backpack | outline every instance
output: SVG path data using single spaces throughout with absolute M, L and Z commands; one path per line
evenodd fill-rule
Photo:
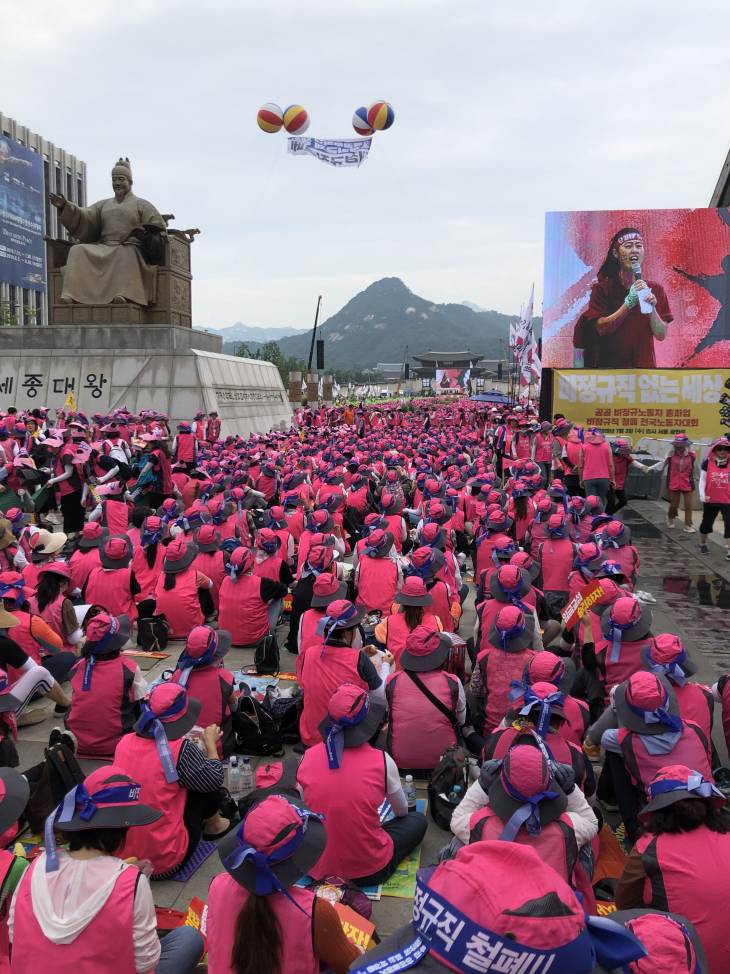
M 280 655 L 275 633 L 269 633 L 257 646 L 255 652 L 254 662 L 256 669 L 256 673 L 260 675 L 273 675 L 278 673 L 280 669 Z
M 262 705 L 271 715 L 283 743 L 297 743 L 301 740 L 299 729 L 299 721 L 303 706 L 303 697 L 301 691 L 291 696 L 286 697 L 278 696 L 268 687 Z
M 275 721 L 269 710 L 263 706 L 249 693 L 244 692 L 238 701 L 238 705 L 232 714 L 232 722 L 235 738 L 235 753 L 265 756 L 282 756 L 284 752 L 283 742 Z
M 450 829 L 452 815 L 455 807 L 446 799 L 438 797 L 442 794 L 448 796 L 456 785 L 461 785 L 463 795 L 469 786 L 469 763 L 467 753 L 462 747 L 452 746 L 443 753 L 431 776 L 428 786 L 428 797 L 430 814 L 436 824 L 445 831 Z
M 138 624 L 137 643 L 144 651 L 157 652 L 167 648 L 170 626 L 164 615 L 155 615 L 150 617 L 140 618 Z
M 73 752 L 62 742 L 45 749 L 43 763 L 30 770 L 26 775 L 30 783 L 34 780 L 36 784 L 31 784 L 31 793 L 24 815 L 33 833 L 43 833 L 46 818 L 63 799 L 67 793 L 84 780 L 84 775 Z

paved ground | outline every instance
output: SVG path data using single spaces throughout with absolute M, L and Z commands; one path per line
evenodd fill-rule
M 631 526 L 641 558 L 640 587 L 652 592 L 658 600 L 654 607 L 654 632 L 671 631 L 682 637 L 699 667 L 697 679 L 710 684 L 730 669 L 730 645 L 727 638 L 727 610 L 730 605 L 730 562 L 725 559 L 722 538 L 716 534 L 712 535 L 709 555 L 700 555 L 698 535 L 685 535 L 679 527 L 669 531 L 665 525 L 666 504 L 659 501 L 634 501 L 625 512 L 624 520 Z M 165 881 L 152 883 L 157 905 L 184 910 L 194 895 L 205 899 L 210 880 L 220 869 L 218 858 L 213 854 L 186 884 Z M 19 750 L 22 769 L 39 761 L 50 731 L 55 724 L 51 708 L 45 722 L 20 730 Z M 411 903 L 405 900 L 384 898 L 374 905 L 373 918 L 382 937 L 410 919 Z M 434 862 L 437 851 L 450 837 L 431 821 L 423 846 L 421 864 Z M 231 651 L 226 664 L 234 670 L 252 662 L 252 652 Z M 474 620 L 473 594 L 465 605 L 461 632 L 470 633 Z M 716 727 L 716 744 L 723 760 L 727 759 L 721 727 Z M 282 651 L 282 670 L 294 671 L 294 658 Z M 171 664 L 169 660 L 148 670 L 147 675 L 151 680 Z M 173 662 L 182 644 L 171 644 L 169 649 Z M 426 797 L 425 782 L 417 782 L 420 797 Z M 90 771 L 95 762 L 81 762 Z M 252 758 L 254 766 L 264 759 Z

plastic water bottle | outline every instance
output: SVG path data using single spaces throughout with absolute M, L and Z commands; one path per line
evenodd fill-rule
M 239 764 L 239 760 L 236 755 L 232 755 L 229 760 L 227 779 L 227 787 L 232 798 L 236 801 L 243 796 L 242 779 L 242 770 Z
M 412 775 L 408 774 L 405 778 L 405 798 L 406 796 L 409 811 L 415 811 L 416 809 L 417 794 Z
M 456 784 L 448 796 L 448 801 L 453 805 L 457 805 L 460 803 L 462 796 L 463 786 Z
M 249 757 L 244 756 L 241 764 L 239 768 L 240 776 L 241 797 L 246 795 L 253 791 L 255 786 L 254 776 Z

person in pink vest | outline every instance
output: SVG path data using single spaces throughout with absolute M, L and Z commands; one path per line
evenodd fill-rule
M 219 855 L 225 871 L 214 878 L 209 889 L 207 910 L 208 974 L 233 974 L 242 969 L 259 974 L 316 974 L 325 969 L 336 974 L 345 974 L 360 951 L 346 939 L 334 907 L 325 899 L 294 884 L 314 867 L 326 848 L 328 837 L 321 816 L 309 810 L 300 800 L 274 794 L 266 797 L 248 811 L 240 825 L 219 845 Z
M 383 615 L 388 613 L 402 582 L 402 573 L 400 567 L 390 556 L 393 545 L 393 536 L 391 532 L 376 530 L 368 536 L 355 573 L 354 583 L 357 594 L 356 598 L 357 604 L 363 606 L 367 612 L 379 611 Z
M 600 740 L 607 757 L 603 773 L 609 775 L 627 834 L 633 842 L 638 834 L 638 813 L 642 796 L 655 774 L 668 764 L 680 763 L 695 767 L 707 778 L 711 779 L 711 743 L 697 725 L 681 720 L 675 694 L 666 679 L 642 669 L 613 690 L 610 707 L 590 730 L 590 738 Z
M 221 430 L 221 422 L 216 411 L 211 411 L 208 415 L 208 420 L 206 424 L 206 440 L 212 444 L 216 443 L 219 439 Z
M 573 565 L 573 569 L 568 576 L 569 600 L 572 598 L 593 580 L 594 574 L 600 567 L 604 559 L 603 551 L 597 543 L 591 541 L 576 545 Z
M 602 613 L 601 622 L 604 639 L 594 647 L 599 676 L 606 694 L 610 688 L 627 680 L 631 675 L 644 667 L 642 655 L 646 648 L 653 647 L 654 641 L 651 631 L 653 619 L 650 607 L 641 603 L 631 595 L 627 594 L 617 599 Z M 583 647 L 583 666 L 591 665 L 592 631 L 588 631 L 587 619 Z
M 48 819 L 45 851 L 31 863 L 15 889 L 8 918 L 8 929 L 12 947 L 10 974 L 23 974 L 31 970 L 46 970 L 64 974 L 95 974 L 112 969 L 119 974 L 192 974 L 204 951 L 203 939 L 197 930 L 181 927 L 168 933 L 161 944 L 157 936 L 155 907 L 149 880 L 136 866 L 123 862 L 121 849 L 131 827 L 152 827 L 161 820 L 161 812 L 141 801 L 141 785 L 122 768 L 108 764 L 92 772 L 64 798 Z M 69 848 L 56 848 L 53 831 L 60 833 Z
M 220 588 L 227 573 L 225 555 L 221 546 L 221 534 L 214 524 L 202 524 L 194 533 L 195 542 L 198 552 L 194 562 L 194 567 L 205 575 L 210 578 L 212 582 L 211 595 L 215 611 L 219 611 Z
M 444 751 L 457 744 L 457 732 L 466 722 L 466 701 L 462 684 L 458 677 L 442 670 L 449 657 L 451 641 L 448 635 L 420 626 L 408 633 L 401 659 L 401 670 L 389 675 L 386 681 L 386 698 L 389 709 L 387 748 L 402 773 L 432 772 Z M 476 755 L 480 752 L 483 740 L 476 734 L 472 749 Z
M 640 812 L 644 830 L 630 854 L 616 890 L 616 905 L 621 910 L 647 906 L 657 910 L 670 911 L 688 920 L 697 933 L 707 956 L 709 974 L 725 974 L 728 968 L 727 919 L 719 905 L 725 901 L 727 878 L 730 873 L 730 817 L 725 796 L 702 770 L 672 759 L 648 782 L 646 789 L 647 802 Z
M 266 511 L 266 526 L 270 528 L 280 537 L 282 544 L 282 553 L 291 568 L 295 563 L 296 543 L 292 534 L 288 527 L 287 520 L 283 506 L 276 505 Z
M 82 592 L 92 569 L 100 566 L 99 545 L 105 538 L 105 533 L 100 523 L 91 521 L 86 523 L 78 542 L 78 548 L 71 556 L 68 563 L 71 569 L 72 583 L 73 590 Z
M 135 660 L 119 655 L 130 638 L 131 627 L 129 618 L 124 615 L 117 617 L 105 612 L 92 618 L 86 628 L 86 638 L 81 657 L 71 674 L 72 699 L 71 708 L 64 718 L 66 726 L 76 737 L 78 756 L 85 758 L 111 759 L 121 737 L 131 731 L 139 713 L 138 703 L 148 694 L 147 683 Z
M 124 485 L 121 481 L 115 480 L 108 483 L 102 484 L 94 489 L 101 499 L 99 503 L 89 516 L 90 521 L 99 521 L 107 533 L 113 535 L 125 535 L 129 527 L 129 520 L 132 507 L 124 499 Z
M 80 642 L 82 635 L 72 602 L 68 597 L 71 581 L 71 570 L 67 563 L 60 561 L 53 561 L 41 566 L 35 595 L 29 599 L 31 611 L 41 616 L 53 631 L 62 638 L 64 651 L 73 652 L 76 645 Z
M 656 635 L 652 644 L 646 646 L 642 651 L 642 660 L 645 667 L 657 675 L 664 677 L 671 685 L 679 705 L 680 715 L 685 722 L 690 722 L 699 726 L 708 740 L 712 739 L 715 699 L 711 688 L 692 682 L 688 679 L 697 673 L 697 666 L 689 656 L 680 637 L 670 633 Z
M 535 653 L 530 647 L 533 643 L 534 633 L 534 621 L 532 616 L 527 616 L 515 605 L 504 605 L 497 614 L 486 642 L 477 656 L 470 685 L 470 692 L 475 701 L 472 710 L 474 722 L 478 729 L 481 722 L 477 715 L 483 713 L 484 734 L 494 730 L 503 718 L 509 706 L 509 696 L 512 680 L 519 680 Z
M 580 479 L 580 483 L 586 494 L 597 494 L 606 505 L 610 485 L 615 483 L 615 473 L 613 455 L 603 433 L 598 428 L 592 428 L 588 432 L 580 449 L 577 471 Z
M 172 455 L 176 463 L 183 466 L 188 472 L 192 472 L 196 468 L 197 456 L 197 441 L 195 436 L 189 423 L 184 422 L 177 425 L 177 434 L 173 440 L 172 445 Z
M 573 974 L 637 973 L 637 968 L 626 966 L 635 959 L 644 957 L 647 951 L 631 931 L 604 918 L 587 916 L 583 904 L 566 881 L 529 845 L 486 838 L 459 850 L 455 857 L 440 863 L 435 869 L 418 873 L 412 920 L 368 952 L 349 969 L 360 974 L 395 974 L 406 971 L 418 974 L 476 974 L 500 970 L 517 974 Z M 669 974 L 669 969 L 657 967 L 655 971 Z
M 700 551 L 705 555 L 709 550 L 707 542 L 718 513 L 722 516 L 724 528 L 724 537 L 726 548 L 726 559 L 730 559 L 730 442 L 724 437 L 714 441 L 701 465 L 699 492 L 703 508 L 702 520 L 700 526 Z
M 42 528 L 36 530 L 29 538 L 30 559 L 27 565 L 21 570 L 27 585 L 31 588 L 37 588 L 40 572 L 43 566 L 60 557 L 60 553 L 68 541 L 67 535 L 62 532 L 50 532 Z
M 570 695 L 570 689 L 575 677 L 575 668 L 572 663 L 548 651 L 537 652 L 528 665 L 524 682 L 533 685 L 537 683 L 549 683 L 555 685 L 563 694 L 562 708 L 565 718 L 558 729 L 559 736 L 581 748 L 590 721 L 588 704 L 583 700 Z
M 421 843 L 426 831 L 426 817 L 417 812 L 409 812 L 396 765 L 389 754 L 370 745 L 385 718 L 385 706 L 374 701 L 362 687 L 346 683 L 332 694 L 320 730 L 323 740 L 306 751 L 298 770 L 297 779 L 306 804 L 324 816 L 328 824 L 329 839 L 325 855 L 309 870 L 314 880 L 336 875 L 362 886 L 379 884 L 392 875 L 401 861 Z M 381 824 L 379 809 L 387 798 L 395 817 Z
M 383 618 L 376 626 L 374 631 L 375 639 L 392 654 L 396 669 L 400 669 L 400 658 L 405 648 L 407 638 L 418 626 L 433 631 L 443 631 L 442 622 L 430 609 L 433 604 L 433 597 L 427 590 L 423 579 L 415 574 L 406 578 L 394 601 L 394 605 L 399 607 Z
M 480 578 L 483 571 L 492 567 L 492 552 L 495 544 L 507 535 L 514 540 L 512 529 L 513 521 L 504 511 L 498 509 L 490 512 L 485 520 L 482 520 L 475 534 L 475 578 Z
M 669 499 L 669 508 L 667 514 L 667 527 L 675 528 L 681 502 L 684 506 L 684 530 L 688 533 L 694 533 L 692 505 L 692 499 L 696 481 L 696 454 L 691 450 L 692 443 L 686 433 L 680 432 L 675 435 L 671 445 L 671 449 L 666 458 L 654 466 L 661 467 L 666 471 L 666 482 Z
M 100 565 L 90 572 L 84 591 L 85 599 L 88 604 L 99 605 L 112 615 L 125 615 L 133 622 L 137 617 L 136 597 L 142 593 L 131 566 L 133 552 L 131 544 L 125 536 L 112 536 L 105 540 L 99 549 Z
M 232 707 L 237 696 L 233 673 L 223 666 L 223 660 L 231 645 L 231 634 L 223 629 L 215 630 L 204 624 L 194 628 L 188 636 L 184 650 L 178 659 L 171 680 L 184 686 L 202 704 L 198 720 L 200 726 L 218 725 L 223 733 L 219 745 L 219 753 L 228 754 L 233 746 Z
M 404 544 L 408 539 L 408 528 L 402 513 L 403 503 L 402 494 L 396 494 L 384 489 L 379 498 L 380 507 L 385 519 L 384 528 L 392 533 L 397 554 L 402 554 Z
M 148 515 L 141 524 L 139 543 L 135 545 L 131 565 L 131 569 L 140 591 L 135 597 L 140 618 L 149 617 L 154 614 L 155 604 L 155 591 L 158 579 L 162 573 L 165 551 L 163 542 L 167 532 L 161 518 L 155 515 Z
M 303 708 L 300 718 L 300 734 L 304 745 L 313 746 L 321 741 L 320 725 L 325 718 L 331 696 L 341 685 L 348 683 L 374 695 L 374 700 L 385 705 L 384 685 L 393 661 L 391 654 L 380 654 L 374 651 L 372 656 L 363 650 L 360 626 L 365 614 L 364 609 L 345 599 L 331 600 L 315 631 L 320 640 L 308 646 L 297 664 L 298 679 L 303 693 Z
M 568 524 L 564 514 L 556 512 L 549 517 L 547 524 L 547 538 L 539 546 L 537 559 L 541 569 L 541 583 L 550 617 L 556 620 L 560 618 L 560 612 L 567 601 L 569 590 L 569 577 L 571 573 L 575 556 L 575 546 L 569 535 Z
M 297 637 L 298 656 L 297 665 L 298 671 L 303 654 L 313 645 L 321 647 L 323 643 L 323 636 L 316 633 L 320 622 L 326 614 L 326 610 L 332 602 L 345 599 L 347 592 L 347 585 L 330 572 L 323 572 L 315 577 L 312 593 L 310 608 L 304 611 L 299 618 Z
M 602 547 L 604 559 L 614 561 L 620 565 L 627 582 L 633 592 L 635 586 L 640 565 L 640 558 L 637 550 L 631 542 L 631 533 L 630 528 L 618 519 L 612 519 L 595 532 L 595 540 Z
M 442 572 L 445 562 L 444 552 L 423 545 L 412 552 L 404 570 L 409 577 L 414 574 L 423 579 L 427 590 L 432 598 L 432 612 L 439 619 L 444 632 L 455 632 L 456 621 L 460 618 L 461 608 L 458 597 L 449 588 L 447 583 L 443 578 Z
M 231 633 L 233 646 L 256 646 L 275 628 L 281 611 L 282 601 L 288 590 L 287 586 L 269 578 L 257 576 L 253 573 L 254 561 L 250 548 L 238 547 L 231 553 L 227 568 L 228 573 L 221 585 L 219 599 L 219 625 Z
M 488 596 L 477 608 L 478 624 L 478 639 L 477 644 L 480 650 L 486 647 L 497 615 L 505 605 L 514 605 L 533 620 L 533 637 L 532 648 L 539 651 L 543 648 L 538 611 L 538 602 L 542 603 L 539 592 L 531 583 L 529 573 L 517 565 L 509 563 L 501 565 L 490 577 Z M 559 626 L 553 620 L 545 624 L 546 643 L 552 634 L 559 632 Z
M 191 629 L 204 623 L 206 617 L 214 611 L 210 590 L 213 584 L 210 578 L 195 568 L 194 562 L 198 552 L 197 547 L 180 536 L 171 541 L 166 547 L 163 563 L 163 574 L 157 581 L 155 588 L 156 613 L 165 616 L 170 627 L 170 638 L 186 638 Z
M 556 439 L 552 431 L 552 425 L 549 421 L 545 421 L 540 424 L 539 430 L 536 434 L 533 441 L 531 458 L 539 464 L 543 477 L 543 482 L 545 485 L 549 484 L 554 453 L 556 446 Z
M 254 574 L 260 577 L 265 577 L 284 584 L 288 587 L 294 582 L 294 577 L 287 561 L 281 552 L 281 539 L 272 529 L 263 527 L 257 531 L 255 540 L 254 563 Z
M 116 747 L 113 763 L 129 774 L 134 772 L 140 784 L 142 799 L 154 795 L 163 817 L 154 827 L 136 828 L 127 833 L 120 857 L 151 861 L 153 875 L 160 878 L 174 872 L 192 856 L 201 838 L 212 841 L 221 837 L 230 829 L 232 822 L 220 814 L 225 767 L 219 759 L 217 747 L 222 732 L 216 724 L 205 727 L 200 739 L 205 750 L 187 736 L 197 722 L 202 704 L 188 695 L 186 688 L 178 683 L 166 682 L 152 687 L 146 700 L 142 702 L 142 714 L 134 728 L 135 733 L 124 735 Z
M 535 515 L 530 524 L 524 539 L 524 548 L 530 553 L 533 558 L 537 558 L 540 544 L 547 539 L 547 522 L 550 516 L 556 512 L 556 506 L 549 497 L 543 497 L 535 504 Z

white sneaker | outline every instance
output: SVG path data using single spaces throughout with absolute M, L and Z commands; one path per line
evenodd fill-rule
M 683 529 L 685 533 L 691 534 L 696 533 L 696 529 L 691 525 L 685 525 Z
M 675 528 L 676 524 L 676 519 L 672 519 L 668 517 L 667 517 L 666 521 L 667 527 L 671 529 Z

